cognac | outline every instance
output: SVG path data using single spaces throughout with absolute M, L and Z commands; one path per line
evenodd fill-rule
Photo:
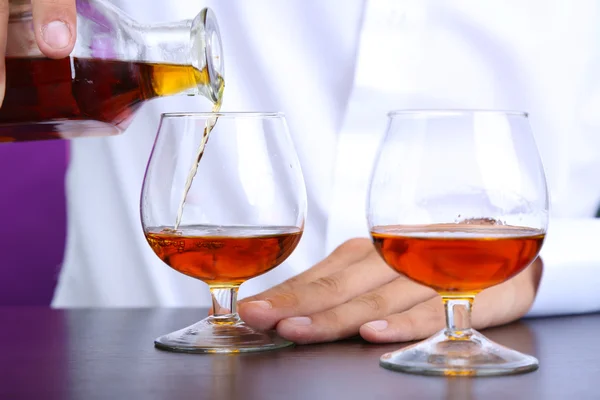
M 286 227 L 220 226 L 199 225 L 195 226 L 182 226 L 176 230 L 165 227 L 149 228 L 145 230 L 146 239 L 157 256 L 170 267 L 184 274 L 199 279 L 212 286 L 230 287 L 239 285 L 245 281 L 269 271 L 283 262 L 293 251 L 299 242 L 302 234 L 301 230 L 295 227 Z
M 440 224 L 420 226 L 375 226 L 370 233 L 376 248 L 388 265 L 400 273 L 417 282 L 434 289 L 443 295 L 474 294 L 480 291 L 503 282 L 520 272 L 535 260 L 542 246 L 545 236 L 544 232 L 536 229 L 504 225 L 474 224 Z
M 88 58 L 71 58 L 59 59 L 6 57 L 6 92 L 0 111 L 0 142 L 71 138 L 86 136 L 107 136 L 121 133 L 128 125 L 134 113 L 144 101 L 157 97 L 173 95 L 193 88 L 208 85 L 209 77 L 206 70 L 201 71 L 190 65 L 159 64 Z
M 208 141 L 211 132 L 217 121 L 218 117 L 215 116 L 208 119 L 205 123 L 201 140 L 195 157 L 189 172 L 188 173 L 183 192 L 178 209 L 174 226 L 174 229 L 178 229 L 180 225 L 184 210 L 186 200 L 190 189 L 197 172 L 199 165 L 204 153 L 205 147 Z M 224 83 L 221 79 L 221 83 L 217 97 L 217 101 L 214 103 L 212 111 L 214 113 L 218 113 L 221 107 L 223 98 Z

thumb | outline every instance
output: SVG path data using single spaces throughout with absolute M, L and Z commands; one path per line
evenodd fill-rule
M 34 29 L 37 43 L 43 54 L 50 58 L 63 58 L 68 56 L 73 49 L 76 39 L 76 9 L 75 0 L 32 0 Z

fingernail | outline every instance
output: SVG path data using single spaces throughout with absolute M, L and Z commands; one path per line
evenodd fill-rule
M 294 325 L 303 326 L 311 325 L 312 321 L 313 320 L 309 317 L 292 317 L 290 318 L 285 319 Z
M 381 331 L 385 330 L 388 326 L 388 322 L 385 320 L 376 320 L 378 321 L 373 321 L 366 324 L 366 326 L 376 331 Z
M 251 301 L 245 304 L 249 305 L 253 305 L 259 307 L 263 309 L 271 309 L 272 307 L 271 303 L 266 301 Z
M 71 34 L 69 27 L 64 22 L 56 20 L 49 23 L 42 28 L 42 36 L 44 41 L 51 47 L 55 49 L 61 49 L 66 47 L 70 44 Z

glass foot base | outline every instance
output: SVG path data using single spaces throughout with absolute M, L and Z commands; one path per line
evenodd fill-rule
M 263 332 L 255 330 L 241 321 L 233 323 L 216 323 L 214 318 L 209 317 L 201 321 L 181 330 L 157 338 L 154 342 L 156 348 L 173 352 L 194 353 L 232 353 L 265 351 L 278 349 L 294 345 L 293 343 L 281 338 L 273 331 Z
M 492 376 L 518 374 L 536 370 L 540 364 L 536 358 L 507 348 L 491 341 L 477 331 L 472 330 L 472 335 L 464 339 L 450 339 L 443 330 L 430 338 L 421 342 L 397 351 L 385 354 L 380 359 L 380 365 L 387 369 L 422 375 L 455 376 Z

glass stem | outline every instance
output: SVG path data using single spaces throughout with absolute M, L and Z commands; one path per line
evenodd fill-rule
M 473 333 L 471 322 L 471 313 L 474 296 L 469 296 L 453 297 L 443 296 L 442 299 L 444 304 L 446 317 L 446 328 L 445 333 L 448 338 L 456 340 L 469 339 Z
M 216 287 L 210 287 L 212 302 L 213 313 L 210 318 L 213 323 L 232 324 L 240 321 L 239 315 L 237 313 L 237 297 L 239 286 L 227 287 Z

